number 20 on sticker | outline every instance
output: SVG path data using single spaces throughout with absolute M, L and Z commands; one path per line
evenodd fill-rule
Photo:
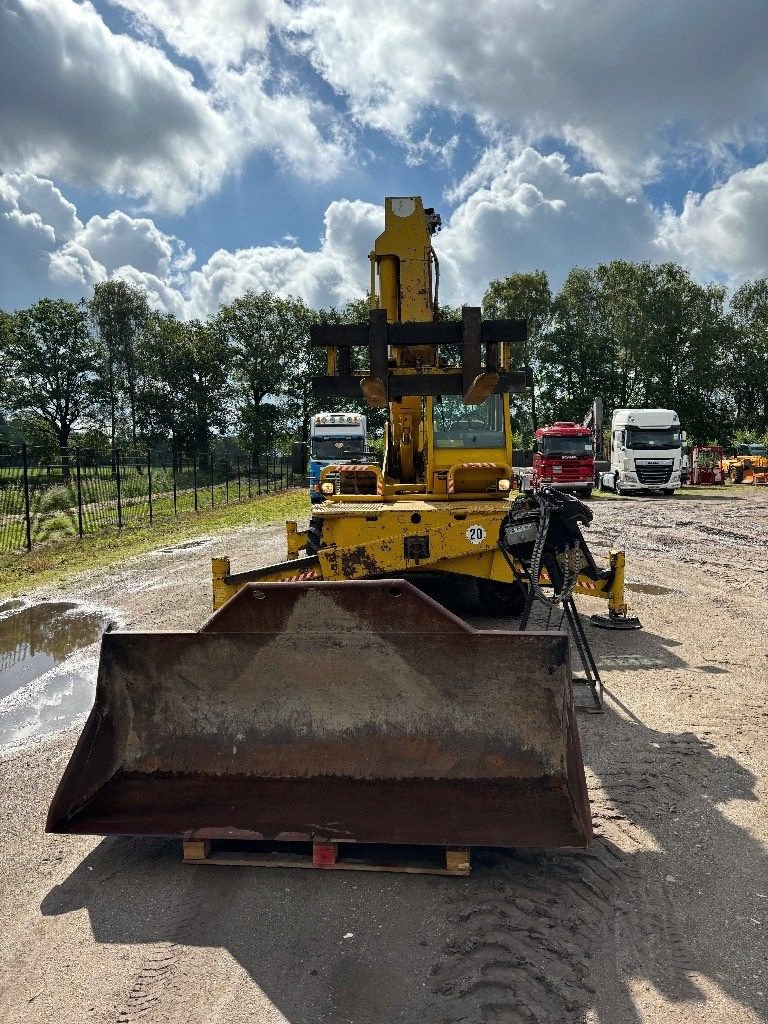
M 465 535 L 470 543 L 476 545 L 482 543 L 486 536 L 486 531 L 484 527 L 478 524 L 472 524 L 467 529 Z

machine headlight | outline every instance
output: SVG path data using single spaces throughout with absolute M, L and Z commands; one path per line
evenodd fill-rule
M 630 472 L 626 472 L 626 477 L 627 481 L 632 482 L 637 482 L 637 477 L 636 473 Z
M 320 489 L 322 493 L 326 495 L 330 495 L 334 494 L 335 490 L 334 482 L 329 481 L 325 481 L 320 485 Z
M 511 487 L 511 480 L 504 478 L 502 478 L 497 481 L 497 486 L 498 490 L 502 492 L 506 492 L 510 491 Z

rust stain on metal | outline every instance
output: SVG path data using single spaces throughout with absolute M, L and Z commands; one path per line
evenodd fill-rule
M 365 544 L 350 548 L 340 549 L 341 575 L 345 578 L 350 580 L 379 575 L 383 570 L 372 556 L 369 549 Z

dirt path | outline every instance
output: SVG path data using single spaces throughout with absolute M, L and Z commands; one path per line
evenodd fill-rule
M 44 836 L 46 807 L 77 734 L 71 731 L 0 761 L 3 828 L 0 834 L 0 1021 L 54 1021 L 293 1024 L 415 1024 L 708 1022 L 727 1024 L 768 1020 L 768 889 L 766 789 L 766 600 L 768 596 L 768 492 L 743 487 L 744 500 L 633 500 L 598 503 L 589 541 L 600 555 L 612 541 L 626 545 L 630 580 L 671 592 L 630 594 L 645 628 L 632 634 L 588 630 L 610 692 L 605 716 L 579 716 L 597 837 L 587 854 L 482 851 L 470 879 L 183 866 L 173 841 Z M 224 545 L 217 539 L 148 556 L 55 590 L 56 599 L 78 598 L 109 607 L 127 627 L 194 628 L 207 608 L 209 557 Z M 282 529 L 243 530 L 225 541 L 235 569 L 270 561 L 283 554 Z

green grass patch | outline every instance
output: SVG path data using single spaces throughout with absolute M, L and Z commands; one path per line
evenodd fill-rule
M 112 526 L 83 538 L 69 537 L 38 544 L 30 553 L 0 554 L 0 597 L 4 598 L 18 595 L 40 585 L 61 582 L 83 571 L 107 567 L 144 552 L 215 532 L 238 529 L 243 526 L 271 523 L 309 515 L 310 506 L 306 489 L 302 488 L 268 496 L 184 514 L 174 519 L 156 519 L 153 525 L 143 522 L 139 525 L 130 525 L 120 530 Z

